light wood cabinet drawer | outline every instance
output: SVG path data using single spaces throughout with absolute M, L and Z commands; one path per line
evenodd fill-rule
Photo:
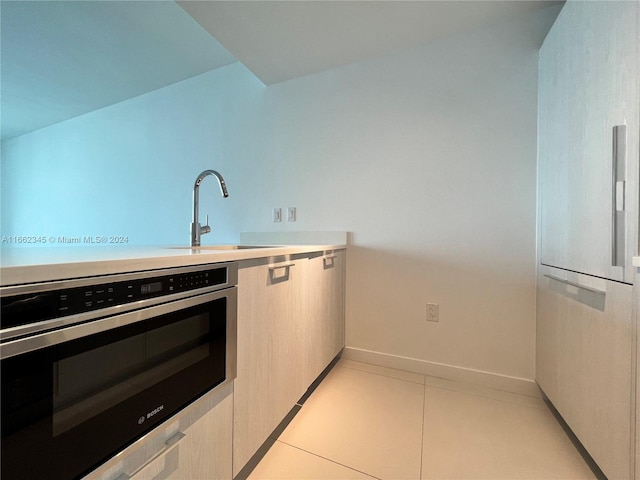
M 632 452 L 632 359 L 633 345 L 632 286 L 542 266 L 539 271 L 537 307 L 538 311 L 537 332 L 536 380 L 545 393 L 590 454 L 609 478 L 626 479 L 631 478 Z

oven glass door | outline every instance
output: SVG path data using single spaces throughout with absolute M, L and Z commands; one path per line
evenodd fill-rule
M 168 417 L 225 380 L 228 297 L 217 292 L 218 298 L 187 308 L 177 308 L 173 311 L 98 333 L 2 360 L 0 376 L 2 382 L 1 399 L 2 403 L 1 476 L 2 480 L 35 479 L 67 480 L 81 477 L 152 429 Z

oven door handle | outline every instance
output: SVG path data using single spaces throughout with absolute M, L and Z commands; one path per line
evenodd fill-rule
M 163 455 L 168 454 L 172 450 L 177 447 L 179 443 L 186 436 L 182 431 L 178 431 L 167 439 L 164 444 L 162 448 L 148 459 L 141 465 L 135 470 L 129 474 L 123 472 L 123 473 L 116 478 L 116 480 L 130 480 L 142 470 L 158 458 Z

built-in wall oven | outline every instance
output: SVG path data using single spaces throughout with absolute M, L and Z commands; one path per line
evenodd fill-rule
M 156 426 L 207 392 L 232 380 L 236 374 L 237 265 L 229 263 L 196 266 L 0 288 L 1 318 L 0 340 L 1 418 L 1 480 L 67 480 L 80 478 L 139 439 Z

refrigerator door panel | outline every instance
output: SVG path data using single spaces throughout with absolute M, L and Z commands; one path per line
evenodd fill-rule
M 539 69 L 539 102 L 538 139 L 541 264 L 632 284 L 634 271 L 630 263 L 638 248 L 638 200 L 640 108 L 639 66 L 640 60 L 640 2 L 571 2 L 566 4 L 540 50 Z

